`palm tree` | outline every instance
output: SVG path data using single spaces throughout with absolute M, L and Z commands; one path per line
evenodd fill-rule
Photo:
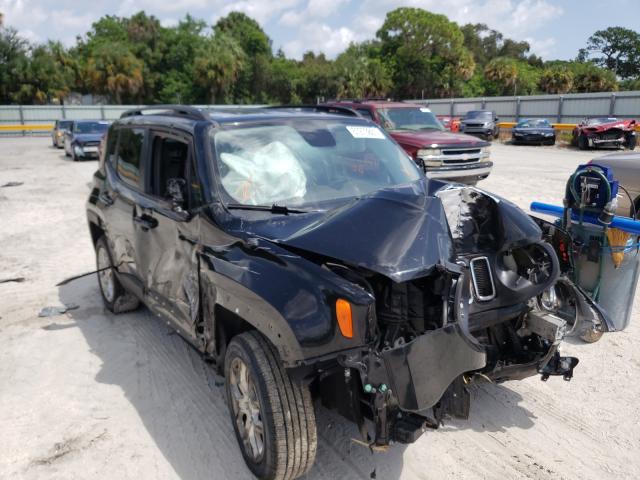
M 246 63 L 246 55 L 236 40 L 225 34 L 218 33 L 208 39 L 203 47 L 197 55 L 194 62 L 194 71 L 195 81 L 209 91 L 209 103 L 213 104 L 217 101 L 224 101 L 232 85 L 238 78 Z

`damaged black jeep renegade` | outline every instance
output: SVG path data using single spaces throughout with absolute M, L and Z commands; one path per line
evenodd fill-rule
M 136 308 L 140 302 L 171 323 L 224 374 L 231 421 L 248 468 L 260 479 L 293 479 L 309 471 L 317 451 L 314 398 L 358 424 L 364 442 L 374 446 L 413 442 L 427 428 L 436 428 L 445 416 L 468 417 L 470 397 L 466 385 L 482 378 L 500 382 L 534 375 L 571 377 L 578 359 L 559 356 L 558 347 L 568 327 L 586 316 L 600 315 L 598 307 L 564 278 L 563 299 L 548 302 L 548 289 L 564 276 L 549 233 L 513 204 L 473 187 L 429 181 L 403 150 L 382 130 L 348 109 L 333 107 L 267 109 L 247 114 L 209 113 L 189 107 L 170 106 L 129 111 L 111 126 L 88 203 L 88 220 L 96 251 L 100 290 L 107 308 L 117 313 Z

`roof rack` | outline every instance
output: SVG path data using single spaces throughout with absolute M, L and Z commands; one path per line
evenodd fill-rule
M 264 108 L 270 109 L 291 110 L 310 110 L 316 112 L 331 113 L 340 114 L 357 117 L 362 117 L 359 113 L 352 109 L 347 107 L 341 106 L 314 104 L 308 105 L 303 104 L 299 105 L 294 104 L 290 105 L 283 105 L 269 106 Z
M 136 108 L 123 112 L 120 118 L 124 118 L 133 116 L 144 115 L 144 111 L 160 111 L 165 114 L 170 113 L 174 115 L 196 120 L 212 120 L 201 110 L 194 107 L 182 105 L 158 105 L 154 106 L 151 106 Z

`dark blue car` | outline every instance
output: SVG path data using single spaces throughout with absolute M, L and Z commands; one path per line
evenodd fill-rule
M 86 158 L 98 158 L 100 143 L 109 126 L 109 122 L 98 120 L 74 120 L 69 128 L 65 133 L 64 147 L 66 156 L 70 156 L 75 161 Z
M 517 144 L 541 144 L 554 145 L 556 140 L 556 135 L 555 131 L 547 119 L 523 119 L 516 124 L 512 131 L 512 143 Z

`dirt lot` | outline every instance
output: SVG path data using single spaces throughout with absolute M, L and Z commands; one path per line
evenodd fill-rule
M 67 277 L 94 269 L 94 256 L 85 220 L 84 203 L 96 162 L 72 163 L 46 139 L 0 139 L 0 186 L 13 180 L 24 184 L 0 189 L 0 281 L 24 276 L 24 282 L 0 283 L 0 478 L 51 479 L 250 479 L 237 447 L 222 394 L 221 381 L 192 349 L 147 310 L 113 317 L 103 309 L 94 274 L 59 288 L 54 285 Z M 595 345 L 565 344 L 563 351 L 581 358 L 571 383 L 553 377 L 546 384 L 535 378 L 499 386 L 489 385 L 473 388 L 471 420 L 448 422 L 443 429 L 423 435 L 417 443 L 406 447 L 397 444 L 386 453 L 373 454 L 350 441 L 356 430 L 334 414 L 318 407 L 320 440 L 317 461 L 308 479 L 369 479 L 375 468 L 378 479 L 508 479 L 515 478 L 614 479 L 640 477 L 640 383 L 635 383 L 640 367 L 640 325 L 637 313 L 627 332 L 608 335 Z M 493 150 L 495 171 L 481 186 L 526 207 L 532 199 L 559 203 L 568 174 L 594 154 L 553 147 L 519 147 L 496 145 Z M 72 303 L 80 307 L 61 316 L 38 318 L 41 307 Z

